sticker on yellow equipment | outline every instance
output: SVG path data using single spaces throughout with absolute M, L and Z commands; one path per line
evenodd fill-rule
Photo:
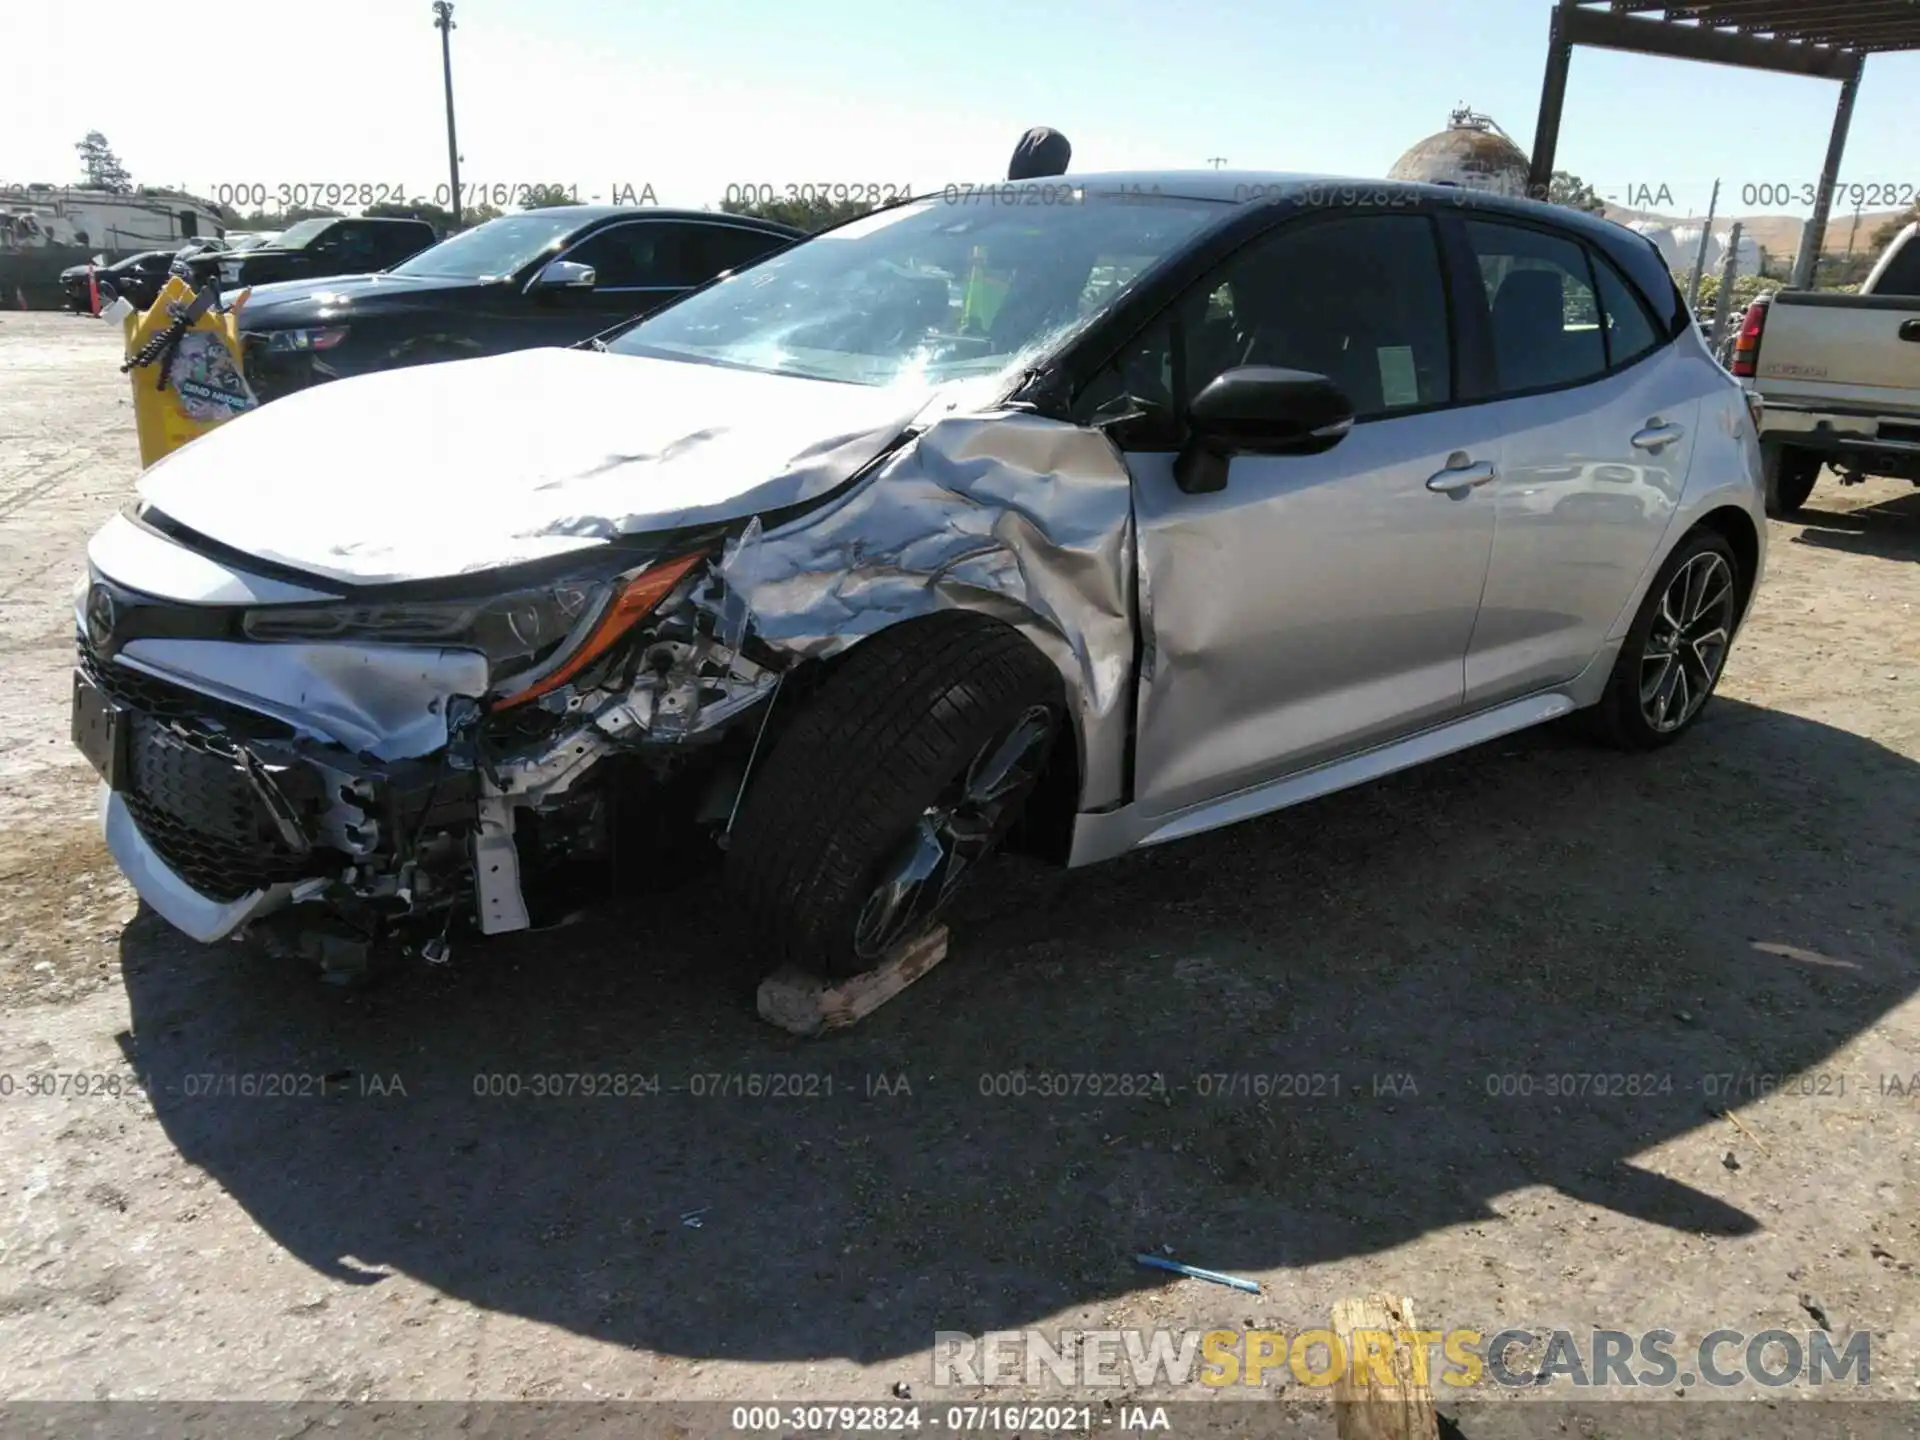
M 225 310 L 205 306 L 188 322 L 197 295 L 179 276 L 171 276 L 148 311 L 125 313 L 123 321 L 129 374 L 142 466 L 146 466 L 259 404 L 244 377 L 238 318 L 249 292 L 242 291 Z M 167 332 L 178 330 L 168 345 Z
M 178 406 L 189 419 L 205 423 L 216 423 L 255 407 L 255 401 L 220 335 L 203 331 L 190 331 L 181 337 L 167 367 L 167 388 L 176 393 Z

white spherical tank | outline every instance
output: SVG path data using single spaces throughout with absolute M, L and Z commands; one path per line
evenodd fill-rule
M 1751 275 L 1759 273 L 1762 259 L 1760 248 L 1752 236 L 1742 231 L 1737 249 L 1737 266 L 1739 275 Z M 1718 251 L 1724 259 L 1727 242 L 1731 232 L 1727 232 L 1716 237 Z
M 1448 128 L 1417 143 L 1403 154 L 1389 171 L 1389 178 L 1406 181 L 1447 184 L 1518 198 L 1526 195 L 1529 167 L 1527 155 L 1489 118 L 1464 108 L 1452 112 Z
M 1672 233 L 1677 250 L 1677 263 L 1670 261 L 1670 267 L 1680 271 L 1690 271 L 1701 254 L 1701 243 L 1704 227 L 1699 225 L 1689 225 L 1676 228 Z M 1702 270 L 1706 274 L 1717 274 L 1725 253 L 1723 236 L 1711 236 L 1707 241 Z
M 1672 228 L 1652 221 L 1634 221 L 1628 223 L 1627 227 L 1649 240 L 1659 252 L 1663 261 L 1671 272 L 1691 263 L 1691 255 L 1683 262 L 1679 260 L 1680 250 L 1676 233 Z

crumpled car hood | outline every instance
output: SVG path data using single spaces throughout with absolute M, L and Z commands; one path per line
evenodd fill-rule
M 867 387 L 584 350 L 543 349 L 403 369 L 317 385 L 238 417 L 154 464 L 139 482 L 140 498 L 185 526 L 240 552 L 352 585 L 435 578 L 512 564 L 635 534 L 742 517 L 814 499 L 839 485 L 880 452 L 934 397 L 929 387 Z

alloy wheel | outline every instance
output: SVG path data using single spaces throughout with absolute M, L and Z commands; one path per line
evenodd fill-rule
M 963 878 L 989 854 L 1011 823 L 1042 770 L 1052 743 L 1055 719 L 1049 706 L 1030 706 L 1013 724 L 988 740 L 965 769 L 919 817 L 894 860 L 887 865 L 855 921 L 854 950 L 861 959 L 878 962 L 891 950 L 927 928 Z
M 1670 734 L 1688 723 L 1704 704 L 1716 682 L 1729 647 L 1734 618 L 1735 586 L 1731 568 L 1721 554 L 1707 550 L 1691 559 L 1668 581 L 1642 651 L 1639 694 L 1643 717 L 1656 733 Z

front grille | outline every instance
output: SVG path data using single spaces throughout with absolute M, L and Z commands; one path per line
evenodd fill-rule
M 289 738 L 295 733 L 293 727 L 279 720 L 212 697 L 124 665 L 103 660 L 83 638 L 78 643 L 78 663 L 85 676 L 120 707 L 157 718 L 196 721 L 212 721 L 238 733 L 260 738 Z
M 164 860 L 197 890 L 217 901 L 235 900 L 253 890 L 306 878 L 313 870 L 312 858 L 288 847 L 238 761 L 229 740 L 195 727 L 136 714 L 130 716 L 128 807 L 146 839 Z
M 123 798 L 140 832 L 166 864 L 203 895 L 217 901 L 233 901 L 254 890 L 306 878 L 315 872 L 316 860 L 289 847 L 241 766 L 232 732 L 257 737 L 291 734 L 291 727 L 118 664 L 104 663 L 83 643 L 80 668 L 126 712 L 128 773 Z

